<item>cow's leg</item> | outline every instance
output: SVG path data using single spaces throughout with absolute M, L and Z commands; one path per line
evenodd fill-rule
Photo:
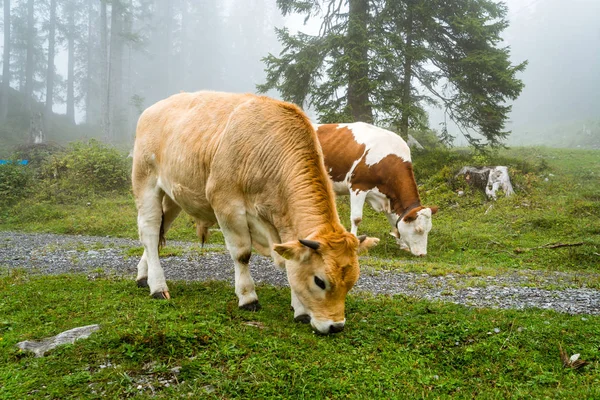
M 250 274 L 249 263 L 252 246 L 251 238 L 247 220 L 242 204 L 240 207 L 235 210 L 220 213 L 215 209 L 216 216 L 226 242 L 226 246 L 229 251 L 234 263 L 235 273 L 235 292 L 239 300 L 238 304 L 240 308 L 255 312 L 261 308 L 255 290 L 255 284 Z
M 364 191 L 356 190 L 350 190 L 351 214 L 351 233 L 357 236 L 358 225 L 362 222 L 363 209 L 364 205 L 368 192 Z
M 150 289 L 151 295 L 156 298 L 170 299 L 170 297 L 163 270 L 160 265 L 159 258 L 158 249 L 160 238 L 160 232 L 163 215 L 162 204 L 162 200 L 164 193 L 159 187 L 149 187 L 139 196 L 135 195 L 138 199 L 138 227 L 140 239 L 144 247 L 144 254 L 138 266 L 138 278 L 143 278 L 144 269 L 147 269 L 147 278 L 146 282 Z
M 304 323 L 310 323 L 310 317 L 304 306 L 298 299 L 293 289 L 291 291 L 291 305 L 294 311 L 294 321 Z
M 162 226 L 163 234 L 165 236 L 170 227 L 181 211 L 181 209 L 169 196 L 165 195 L 162 201 L 162 208 L 163 212 L 162 221 Z M 136 280 L 138 287 L 148 287 L 148 269 L 147 254 L 145 250 L 137 267 L 137 275 Z
M 396 244 L 403 250 L 410 251 L 409 247 L 400 235 L 400 234 L 397 229 L 396 224 L 398 222 L 398 218 L 399 216 L 395 213 L 391 213 L 385 212 L 386 216 L 388 220 L 388 221 L 392 227 L 392 231 L 390 233 L 392 236 L 396 238 Z

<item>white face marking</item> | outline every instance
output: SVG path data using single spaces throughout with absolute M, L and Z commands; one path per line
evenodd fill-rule
M 410 149 L 404 140 L 398 135 L 390 131 L 362 122 L 355 122 L 357 123 L 337 124 L 339 128 L 346 127 L 351 131 L 357 143 L 365 145 L 365 163 L 369 166 L 379 163 L 382 159 L 391 154 L 396 155 L 406 161 L 411 163 Z
M 428 234 L 432 227 L 432 214 L 430 208 L 424 208 L 417 213 L 417 219 L 408 223 L 403 220 L 399 221 L 397 226 L 400 237 L 400 243 L 404 243 L 409 248 L 411 253 L 418 256 L 423 256 L 427 254 L 427 244 Z

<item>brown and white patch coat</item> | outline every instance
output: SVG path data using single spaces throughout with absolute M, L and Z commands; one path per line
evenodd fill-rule
M 410 150 L 404 139 L 392 132 L 366 123 L 358 122 L 346 124 L 329 124 L 315 125 L 324 156 L 326 168 L 332 180 L 335 193 L 339 195 L 349 195 L 351 202 L 351 232 L 356 235 L 362 219 L 364 203 L 368 202 L 376 211 L 384 213 L 393 229 L 392 233 L 397 239 L 399 245 L 417 255 L 425 255 L 427 251 L 427 239 L 431 226 L 431 216 L 437 211 L 437 207 L 422 207 L 413 171 Z

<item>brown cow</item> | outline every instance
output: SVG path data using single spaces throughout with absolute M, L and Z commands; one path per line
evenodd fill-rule
M 139 234 L 145 250 L 138 267 L 137 283 L 141 286 L 149 286 L 151 295 L 158 298 L 170 298 L 164 274 L 159 262 L 158 247 L 164 234 L 182 209 L 198 221 L 200 237 L 204 238 L 208 227 L 216 223 L 220 226 L 235 266 L 235 291 L 242 309 L 256 310 L 260 307 L 248 266 L 252 247 L 263 254 L 272 256 L 276 264 L 286 269 L 291 289 L 295 319 L 306 322 L 309 318 L 314 329 L 321 333 L 333 333 L 343 329 L 345 296 L 359 277 L 358 251 L 376 244 L 378 239 L 366 238 L 360 241 L 341 226 L 333 199 L 334 195 L 324 167 L 315 132 L 306 116 L 294 105 L 255 95 L 211 92 L 179 93 L 148 108 L 139 118 L 133 154 L 133 189 L 137 205 Z
M 404 140 L 393 132 L 365 123 L 358 122 L 346 124 L 331 124 L 315 125 L 324 156 L 325 165 L 333 182 L 334 191 L 339 195 L 350 195 L 351 203 L 351 232 L 356 235 L 358 226 L 362 220 L 362 210 L 366 200 L 377 212 L 384 212 L 392 228 L 392 235 L 396 237 L 398 245 L 416 255 L 426 255 L 428 234 L 432 227 L 431 216 L 437 212 L 437 207 L 422 207 L 412 168 L 410 149 Z

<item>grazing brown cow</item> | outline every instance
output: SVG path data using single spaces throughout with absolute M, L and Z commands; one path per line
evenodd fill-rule
M 286 268 L 292 294 L 292 303 L 296 320 L 308 322 L 320 333 L 333 333 L 343 329 L 345 296 L 359 277 L 358 250 L 375 245 L 379 239 L 365 238 L 360 241 L 340 224 L 335 205 L 333 192 L 324 167 L 315 132 L 306 116 L 294 105 L 255 95 L 211 92 L 179 93 L 148 108 L 139 118 L 133 154 L 133 189 L 138 210 L 138 226 L 145 253 L 138 265 L 137 281 L 140 286 L 149 286 L 152 297 L 170 298 L 164 274 L 159 262 L 158 247 L 166 231 L 182 209 L 196 219 L 200 236 L 204 239 L 209 225 L 219 224 L 235 266 L 235 290 L 241 308 L 256 310 L 260 307 L 248 266 L 252 247 L 262 254 L 272 256 L 276 264 Z
M 351 203 L 351 232 L 355 234 L 362 219 L 363 206 L 366 200 L 377 212 L 384 212 L 393 229 L 391 233 L 396 237 L 398 245 L 416 255 L 421 256 L 426 255 L 428 234 L 432 227 L 431 216 L 437 212 L 437 207 L 422 207 L 412 168 L 410 149 L 404 140 L 397 134 L 366 123 L 358 122 L 346 124 L 331 124 L 315 125 L 324 156 L 325 165 L 333 182 L 334 191 L 339 195 L 350 195 Z

